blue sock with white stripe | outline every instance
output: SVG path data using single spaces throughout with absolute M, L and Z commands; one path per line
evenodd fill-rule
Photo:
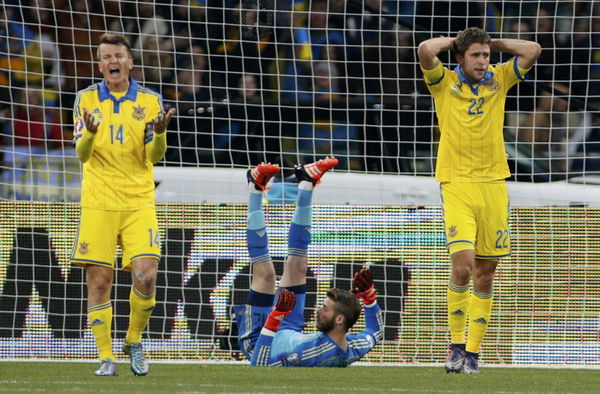
M 254 190 L 250 190 L 249 197 L 247 225 L 247 247 L 249 254 L 252 263 L 258 263 L 270 260 L 270 257 L 268 247 L 268 238 L 267 234 L 263 208 L 262 207 L 262 200 L 263 196 L 261 192 Z
M 308 247 L 311 241 L 312 207 L 313 186 L 311 182 L 301 181 L 298 187 L 298 197 L 296 209 L 290 225 L 288 240 L 288 254 L 295 256 L 307 256 Z

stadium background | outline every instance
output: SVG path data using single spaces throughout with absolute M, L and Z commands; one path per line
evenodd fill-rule
M 430 97 L 426 94 L 415 57 L 415 44 L 433 35 L 453 33 L 469 25 L 484 26 L 495 37 L 518 37 L 540 41 L 545 51 L 527 81 L 514 89 L 507 103 L 506 142 L 514 182 L 531 183 L 532 190 L 551 181 L 572 196 L 549 206 L 514 206 L 511 215 L 513 255 L 503 261 L 498 273 L 493 321 L 484 343 L 483 360 L 486 364 L 599 365 L 598 206 L 579 190 L 593 190 L 598 167 L 596 113 L 598 60 L 595 45 L 600 28 L 597 2 L 493 2 L 366 1 L 367 8 L 381 14 L 373 16 L 354 1 L 178 1 L 174 3 L 135 1 L 33 1 L 5 2 L 0 7 L 0 92 L 2 155 L 0 218 L 0 358 L 95 359 L 93 339 L 87 327 L 82 270 L 67 264 L 77 226 L 80 167 L 71 144 L 71 110 L 75 91 L 99 79 L 94 61 L 96 38 L 106 30 L 124 32 L 134 42 L 136 78 L 163 94 L 166 106 L 175 106 L 179 113 L 170 128 L 167 157 L 158 166 L 190 184 L 202 183 L 202 169 L 242 169 L 264 160 L 289 166 L 333 153 L 343 161 L 332 177 L 345 174 L 349 183 L 368 175 L 382 182 L 398 177 L 419 179 L 432 176 L 438 134 Z M 444 359 L 448 341 L 445 306 L 448 258 L 446 254 L 440 208 L 413 201 L 413 206 L 373 203 L 363 189 L 359 203 L 316 206 L 309 272 L 309 308 L 318 304 L 329 286 L 349 287 L 350 274 L 364 263 L 372 265 L 385 313 L 385 340 L 366 360 L 377 363 L 436 363 Z M 206 203 L 191 186 L 162 199 L 158 207 L 163 249 L 156 310 L 146 334 L 145 345 L 152 360 L 228 360 L 235 356 L 229 305 L 244 301 L 250 272 L 244 244 L 245 206 L 236 202 L 245 195 L 222 194 L 219 202 Z M 285 257 L 285 232 L 293 207 L 274 201 L 268 209 L 273 256 L 280 261 Z M 117 270 L 115 293 L 115 349 L 124 336 L 130 278 Z M 243 176 L 231 177 L 229 184 L 243 183 Z M 311 311 L 307 311 L 308 330 L 312 330 Z

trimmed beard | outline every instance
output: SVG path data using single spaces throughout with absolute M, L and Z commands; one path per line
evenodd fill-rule
M 326 333 L 332 331 L 335 327 L 335 317 L 337 316 L 333 316 L 332 319 L 331 319 L 327 321 L 317 320 L 316 327 L 319 331 Z

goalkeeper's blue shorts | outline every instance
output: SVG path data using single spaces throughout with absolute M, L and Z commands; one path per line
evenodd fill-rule
M 269 314 L 273 308 L 272 306 L 255 306 L 246 304 L 233 306 L 238 332 L 238 342 L 241 350 L 249 361 L 251 360 L 253 350 L 262 328 Z M 284 318 L 281 325 L 274 338 L 273 346 L 279 343 L 278 336 L 288 331 L 301 333 L 304 325 L 304 309 L 306 297 L 306 293 L 296 294 L 296 303 L 294 308 L 290 314 Z M 291 333 L 286 333 L 284 336 L 288 338 Z

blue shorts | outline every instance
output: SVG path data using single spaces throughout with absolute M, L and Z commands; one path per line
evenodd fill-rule
M 238 340 L 240 348 L 248 360 L 251 360 L 253 350 L 262 328 L 269 314 L 273 308 L 272 306 L 254 306 L 246 304 L 233 306 L 238 332 Z M 301 333 L 304 326 L 304 312 L 306 293 L 296 294 L 296 303 L 294 308 L 290 314 L 284 318 L 281 325 L 274 338 L 273 344 L 273 348 L 280 343 L 279 336 L 287 338 L 294 337 L 293 333 Z

